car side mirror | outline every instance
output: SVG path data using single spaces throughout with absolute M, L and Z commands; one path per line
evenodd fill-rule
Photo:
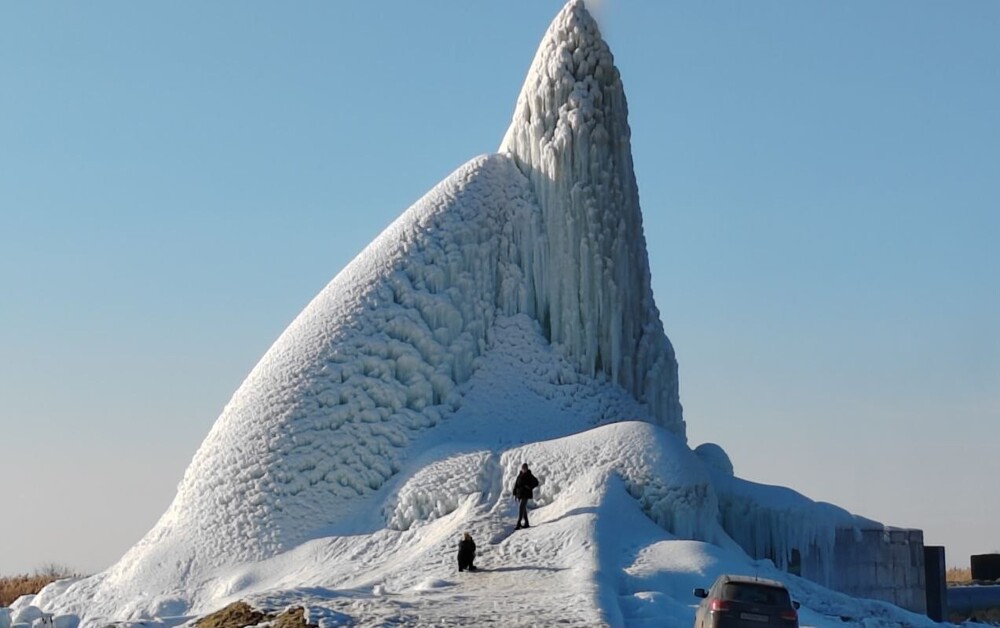
M 798 601 L 793 601 L 792 604 L 793 608 L 797 610 L 799 609 L 801 605 L 800 604 Z
M 707 596 L 707 591 L 703 588 L 695 588 L 693 591 L 693 595 L 700 598 L 706 598 Z

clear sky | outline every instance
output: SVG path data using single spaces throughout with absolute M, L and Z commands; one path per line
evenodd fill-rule
M 0 574 L 22 573 L 53 562 L 88 573 L 113 564 L 163 514 L 191 457 L 236 387 L 289 322 L 330 279 L 392 220 L 458 165 L 499 145 L 533 53 L 560 0 L 276 3 L 239 0 L 208 3 L 0 3 L 0 534 Z M 655 295 L 678 356 L 689 443 L 719 442 L 742 478 L 789 487 L 891 525 L 923 528 L 927 544 L 947 545 L 948 564 L 966 565 L 970 554 L 1000 550 L 1000 280 L 1000 3 L 991 1 L 653 2 L 606 0 L 595 8 L 624 80 Z

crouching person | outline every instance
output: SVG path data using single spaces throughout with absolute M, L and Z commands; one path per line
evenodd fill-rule
M 477 570 L 473 563 L 476 555 L 476 545 L 470 534 L 467 531 L 459 543 L 458 556 L 458 565 L 459 571 L 463 571 L 467 570 L 472 571 Z

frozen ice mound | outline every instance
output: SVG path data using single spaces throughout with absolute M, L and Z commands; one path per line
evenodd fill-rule
M 679 438 L 660 427 L 639 421 L 623 421 L 595 428 L 569 436 L 508 449 L 498 456 L 488 451 L 450 455 L 420 468 L 394 494 L 384 508 L 387 527 L 397 530 L 406 530 L 452 513 L 471 498 L 481 502 L 494 502 L 501 497 L 509 498 L 521 464 L 527 462 L 541 484 L 534 492 L 533 504 L 539 508 L 555 504 L 567 492 L 614 474 L 622 480 L 625 488 L 649 518 L 667 531 L 684 538 L 714 540 L 718 539 L 718 502 L 708 473 Z
M 621 479 L 629 495 L 637 501 L 643 513 L 662 528 L 681 538 L 715 541 L 720 537 L 717 524 L 718 501 L 711 484 L 711 477 L 680 438 L 661 427 L 646 422 L 625 421 L 599 427 L 567 437 L 530 444 L 505 452 L 499 459 L 508 493 L 522 463 L 527 463 L 541 483 L 534 493 L 534 501 L 538 507 L 544 507 L 557 502 L 564 491 L 573 490 L 582 477 L 606 477 L 613 474 Z
M 532 63 L 498 154 L 478 157 L 463 165 L 407 210 L 327 285 L 281 335 L 235 392 L 186 470 L 173 502 L 152 530 L 111 569 L 88 578 L 52 584 L 32 600 L 46 611 L 78 616 L 84 627 L 129 621 L 173 625 L 248 595 L 276 604 L 301 603 L 321 625 L 344 625 L 353 616 L 382 625 L 431 614 L 437 624 L 480 623 L 498 596 L 492 587 L 448 598 L 456 535 L 470 528 L 501 559 L 523 561 L 512 576 L 497 568 L 491 587 L 506 584 L 502 598 L 552 613 L 538 622 L 552 624 L 581 609 L 577 625 L 600 625 L 602 608 L 628 617 L 691 623 L 691 585 L 710 572 L 748 564 L 744 552 L 785 555 L 793 545 L 829 549 L 835 527 L 853 522 L 849 514 L 779 487 L 765 487 L 733 478 L 730 459 L 716 446 L 687 449 L 675 358 L 654 301 L 632 160 L 625 94 L 610 51 L 581 0 L 570 0 L 549 27 Z M 510 487 L 523 461 L 539 476 L 531 534 L 496 533 L 511 516 Z M 809 601 L 822 604 L 828 593 L 818 592 Z
M 624 92 L 609 51 L 581 3 L 570 3 L 553 23 L 535 58 L 500 154 L 477 157 L 455 171 L 396 220 L 321 291 L 273 345 L 235 393 L 187 469 L 175 499 L 154 529 L 109 574 L 110 581 L 131 580 L 142 570 L 173 570 L 179 582 L 205 569 L 272 556 L 298 544 L 325 527 L 350 515 L 353 501 L 377 490 L 396 474 L 415 435 L 438 424 L 462 404 L 461 385 L 472 377 L 498 317 L 523 315 L 537 321 L 540 332 L 582 376 L 607 379 L 650 409 L 644 416 L 684 438 L 674 356 L 653 301 L 637 191 L 631 161 Z M 393 525 L 404 526 L 427 508 L 441 512 L 455 504 L 414 504 L 414 514 L 396 513 Z
M 489 428 L 510 441 L 559 436 L 599 422 L 619 419 L 629 405 L 637 411 L 626 416 L 658 423 L 674 440 L 659 444 L 697 463 L 685 449 L 676 362 L 653 299 L 631 152 L 624 91 L 611 54 L 582 3 L 573 1 L 559 14 L 540 45 L 499 154 L 476 157 L 455 171 L 400 216 L 325 287 L 279 337 L 233 395 L 186 470 L 174 500 L 151 531 L 112 568 L 66 591 L 66 600 L 87 596 L 95 606 L 118 609 L 123 617 L 146 617 L 157 599 L 182 613 L 173 600 L 190 587 L 203 587 L 222 569 L 281 556 L 356 516 L 392 480 L 403 484 L 381 511 L 387 528 L 405 531 L 420 522 L 442 518 L 464 504 L 463 496 L 504 489 L 509 462 L 473 450 L 397 479 L 424 434 L 449 422 L 478 418 L 507 401 L 502 383 L 472 385 L 479 368 L 502 374 L 534 367 L 537 377 L 515 378 L 532 397 L 521 405 L 520 427 L 552 420 L 552 426 L 510 435 L 497 424 Z M 649 515 L 670 529 L 695 532 L 714 499 L 701 480 L 678 487 L 649 471 L 668 458 L 647 451 L 639 460 L 612 462 L 610 450 L 596 445 L 590 464 L 618 473 Z M 541 503 L 569 481 L 573 471 L 552 457 Z M 536 353 L 540 342 L 553 353 L 535 362 L 496 338 L 521 334 Z M 429 483 L 450 465 L 462 472 L 435 494 Z M 544 462 L 553 456 L 542 443 L 534 453 Z M 588 414 L 580 420 L 570 418 L 578 409 Z

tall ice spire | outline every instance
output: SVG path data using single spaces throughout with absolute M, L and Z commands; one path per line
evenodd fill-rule
M 586 374 L 604 373 L 651 407 L 660 423 L 683 436 L 684 426 L 678 392 L 677 366 L 672 347 L 664 332 L 650 287 L 650 277 L 631 153 L 626 99 L 619 74 L 610 51 L 582 0 L 570 0 L 550 25 L 538 49 L 519 96 L 512 121 L 499 150 L 510 155 L 530 181 L 542 210 L 546 238 L 543 263 L 534 269 L 538 317 L 552 342 L 565 348 Z
M 430 445 L 421 433 L 441 424 L 507 417 L 481 402 L 465 405 L 471 377 L 486 362 L 521 369 L 525 356 L 509 348 L 523 341 L 496 324 L 501 318 L 541 330 L 557 350 L 540 352 L 541 389 L 523 391 L 539 418 L 565 412 L 562 374 L 576 379 L 565 364 L 590 377 L 585 388 L 599 395 L 578 419 L 580 427 L 613 420 L 648 419 L 683 437 L 684 427 L 678 395 L 676 362 L 653 299 L 630 150 L 625 98 L 613 58 L 581 1 L 572 1 L 557 16 L 536 55 L 500 153 L 473 158 L 443 180 L 378 236 L 309 303 L 262 357 L 223 410 L 180 481 L 175 499 L 156 525 L 116 565 L 82 585 L 61 608 L 74 613 L 85 605 L 125 619 L 184 615 L 246 585 L 224 579 L 207 586 L 225 567 L 268 559 L 338 530 L 347 535 L 368 525 L 363 514 L 374 496 Z M 176 598 L 175 591 L 196 590 L 199 597 Z M 632 396 L 618 394 L 609 383 L 617 384 Z M 496 406 L 507 403 L 497 391 Z

